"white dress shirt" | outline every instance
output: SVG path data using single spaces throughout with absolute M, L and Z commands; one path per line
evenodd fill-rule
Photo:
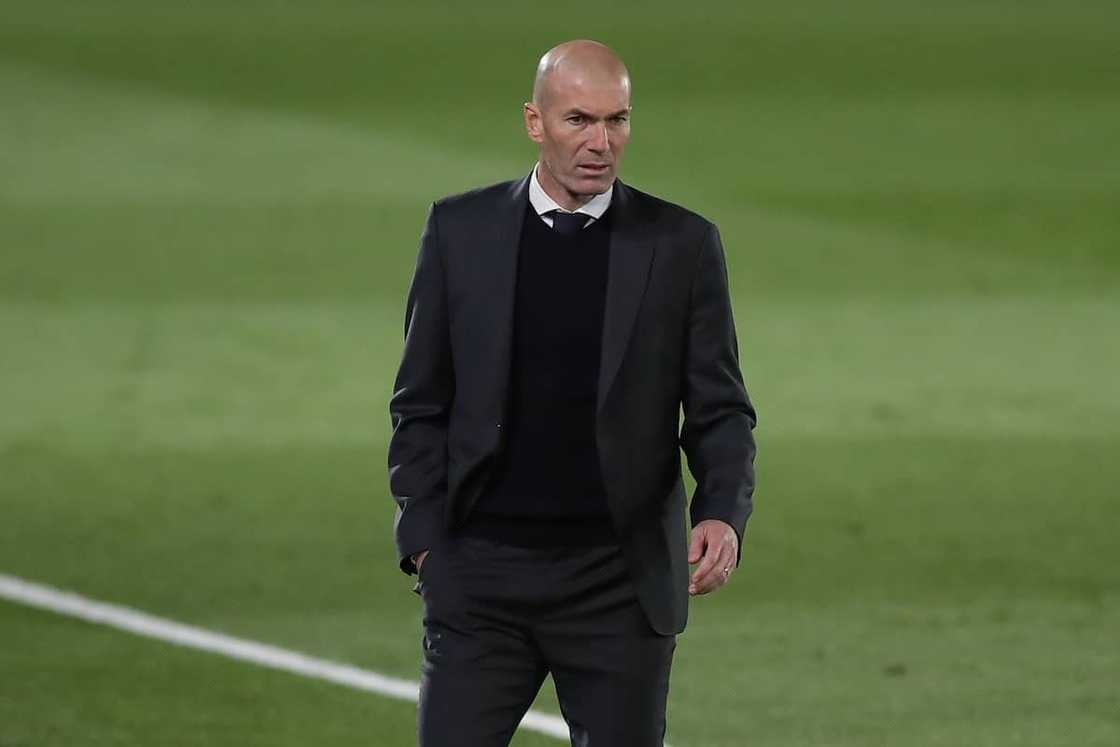
M 557 210 L 585 214 L 589 216 L 583 227 L 600 218 L 609 206 L 613 195 L 614 187 L 614 182 L 607 191 L 597 194 L 585 204 L 573 211 L 566 210 L 556 203 L 544 190 L 541 186 L 537 175 L 538 163 L 534 165 L 529 187 L 529 196 L 530 202 L 535 211 L 545 224 L 551 228 L 553 221 L 551 215 L 546 215 L 547 211 Z

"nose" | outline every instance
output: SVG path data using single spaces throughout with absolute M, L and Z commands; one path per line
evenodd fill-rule
M 596 153 L 608 152 L 610 148 L 609 138 L 607 125 L 605 122 L 601 122 L 595 126 L 588 144 L 588 148 Z

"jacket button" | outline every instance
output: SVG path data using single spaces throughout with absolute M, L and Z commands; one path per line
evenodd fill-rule
M 502 428 L 502 424 L 497 422 L 496 427 L 499 430 L 503 429 Z

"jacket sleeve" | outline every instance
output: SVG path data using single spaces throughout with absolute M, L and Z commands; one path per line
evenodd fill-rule
M 397 505 L 394 523 L 394 531 L 400 569 L 407 574 L 416 573 L 416 567 L 409 556 L 429 547 L 441 530 L 447 491 L 447 438 L 449 413 L 455 389 L 450 342 L 446 289 L 441 254 L 436 204 L 428 213 L 406 302 L 403 352 L 389 405 L 392 430 L 388 450 L 388 470 L 390 490 Z
M 741 560 L 743 534 L 753 506 L 755 442 L 752 432 L 756 424 L 756 414 L 748 396 L 740 369 L 737 337 L 734 324 L 725 255 L 716 225 L 709 224 L 702 241 L 692 283 L 687 330 L 682 399 L 684 418 L 680 438 L 689 468 L 697 483 L 690 505 L 690 519 L 693 526 L 706 519 L 720 519 L 732 526 L 740 539 L 736 564 Z

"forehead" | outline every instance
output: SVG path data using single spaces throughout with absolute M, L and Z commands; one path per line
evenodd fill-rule
M 555 75 L 550 82 L 550 109 L 566 110 L 576 108 L 595 114 L 608 114 L 628 107 L 630 100 L 630 88 L 628 79 L 624 76 L 573 74 L 565 75 Z

